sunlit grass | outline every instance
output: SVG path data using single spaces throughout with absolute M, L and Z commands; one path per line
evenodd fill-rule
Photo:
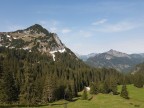
M 130 99 L 128 100 L 124 99 L 118 95 L 106 94 L 102 94 L 94 95 L 92 99 L 90 100 L 81 100 L 80 97 L 77 101 L 71 102 L 70 101 L 67 105 L 67 108 L 139 108 L 137 107 L 142 108 L 144 108 L 144 88 L 137 88 L 132 85 L 128 85 L 127 88 L 129 92 L 129 95 Z M 59 106 L 55 105 L 57 106 L 45 106 L 45 108 L 64 108 L 64 105 L 57 105 Z M 119 86 L 118 88 L 119 92 L 121 90 L 121 86 Z M 90 94 L 89 97 L 91 97 Z M 59 102 L 61 102 L 60 100 Z
M 40 108 L 66 108 L 65 105 L 66 102 L 67 104 L 67 108 L 144 108 L 144 88 L 137 88 L 132 85 L 128 85 L 127 88 L 128 92 L 129 90 L 129 95 L 130 99 L 128 100 L 124 99 L 118 95 L 108 94 L 103 94 L 99 93 L 98 95 L 93 95 L 93 96 L 88 93 L 88 98 L 91 99 L 89 98 L 94 97 L 90 100 L 81 100 L 81 97 L 74 98 L 74 101 L 72 102 L 70 102 L 63 100 L 58 101 L 45 106 L 40 106 Z M 121 89 L 121 86 L 119 86 L 118 89 L 119 93 Z M 81 92 L 78 94 L 80 95 L 83 93 Z

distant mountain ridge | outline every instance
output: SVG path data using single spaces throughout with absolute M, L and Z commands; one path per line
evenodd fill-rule
M 87 64 L 94 67 L 99 67 L 99 68 L 103 67 L 110 68 L 114 68 L 118 70 L 119 71 L 124 71 L 124 72 L 126 71 L 127 72 L 133 69 L 135 65 L 139 64 L 140 63 L 144 62 L 144 54 L 129 54 L 123 53 L 112 49 L 108 51 L 103 53 L 95 54 L 95 56 L 87 57 L 88 58 L 84 60 L 86 64 Z M 81 57 L 80 58 L 81 60 Z
M 82 55 L 76 54 L 77 57 L 84 61 L 86 61 L 88 58 L 93 57 L 98 54 L 95 53 L 91 53 L 87 55 Z

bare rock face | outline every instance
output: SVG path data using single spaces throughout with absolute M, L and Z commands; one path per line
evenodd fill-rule
M 124 53 L 111 49 L 112 50 L 110 50 L 107 52 L 106 53 L 112 56 L 117 57 L 126 57 L 131 58 L 128 54 Z

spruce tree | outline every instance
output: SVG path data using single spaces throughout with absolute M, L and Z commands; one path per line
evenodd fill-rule
M 90 94 L 97 94 L 98 92 L 98 88 L 97 88 L 95 83 L 91 83 L 90 86 Z
M 129 99 L 128 93 L 126 85 L 123 85 L 122 88 L 120 96 L 126 99 Z
M 43 90 L 43 98 L 42 96 L 43 103 L 50 102 L 54 101 L 56 99 L 55 92 L 57 90 L 56 83 L 56 78 L 55 77 L 50 75 L 49 73 L 46 77 Z
M 67 85 L 66 89 L 65 87 L 64 99 L 71 101 L 73 96 L 72 95 L 72 91 L 69 85 Z
M 34 70 L 33 72 L 32 67 L 30 64 L 29 66 L 27 62 L 25 62 L 25 71 L 24 69 L 25 73 L 25 82 L 23 86 L 22 87 L 21 92 L 19 96 L 20 98 L 20 102 L 21 104 L 25 104 L 30 105 L 35 104 L 36 100 L 35 99 L 36 92 L 35 88 L 33 75 L 34 73 L 33 74 Z
M 136 74 L 134 78 L 134 86 L 140 88 L 142 88 L 144 85 L 143 76 L 141 74 L 137 73 Z
M 113 94 L 114 95 L 118 95 L 117 88 L 117 83 L 115 79 L 112 79 L 111 82 L 111 86 L 110 87 Z
M 110 92 L 108 85 L 105 81 L 103 84 L 103 93 L 107 94 L 108 93 Z
M 5 60 L 3 65 L 4 65 L 3 71 L 3 75 L 2 73 L 0 84 L 1 82 L 1 86 L 0 90 L 1 88 L 0 92 L 4 94 L 1 94 L 2 96 L 0 100 L 5 102 L 10 103 L 16 101 L 17 101 L 18 97 L 17 88 L 16 87 L 14 78 L 11 70 L 13 69 L 10 69 L 9 64 L 7 60 Z M 1 100 L 2 99 L 4 100 Z
M 4 102 L 5 95 L 6 95 L 4 90 L 4 86 L 3 73 L 3 68 L 2 59 L 0 59 L 0 102 Z

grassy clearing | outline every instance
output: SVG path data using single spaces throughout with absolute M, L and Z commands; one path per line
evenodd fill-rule
M 132 85 L 128 85 L 127 88 L 129 92 L 129 95 L 130 99 L 128 100 L 122 98 L 118 95 L 106 94 L 102 94 L 94 95 L 92 99 L 90 100 L 81 100 L 79 96 L 79 98 L 75 98 L 73 102 L 69 102 L 64 100 L 62 100 L 52 103 L 47 106 L 42 106 L 39 108 L 66 108 L 64 103 L 67 102 L 67 108 L 144 108 L 144 88 L 137 88 Z M 119 86 L 118 88 L 119 92 L 121 90 L 121 86 Z M 93 96 L 89 94 L 89 98 L 90 98 Z
M 88 101 L 89 100 L 80 100 L 82 99 L 78 98 L 79 99 L 73 102 L 69 102 L 67 105 L 67 108 L 144 108 L 144 88 L 137 88 L 132 85 L 128 85 L 127 88 L 129 92 L 129 95 L 130 99 L 128 100 L 122 98 L 118 95 L 106 94 L 102 94 L 94 95 L 92 99 Z M 46 106 L 42 108 L 64 108 L 64 105 L 55 105 L 51 106 Z M 121 90 L 121 86 L 119 86 L 118 88 L 119 92 Z M 64 101 L 58 101 L 60 102 L 56 102 L 59 103 L 64 103 Z M 89 97 L 91 97 L 90 94 Z

